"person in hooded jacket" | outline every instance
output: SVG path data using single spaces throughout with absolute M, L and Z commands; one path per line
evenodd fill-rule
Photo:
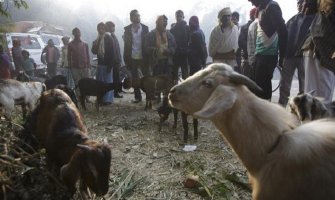
M 173 26 L 170 31 L 173 35 L 175 39 L 177 47 L 175 53 L 173 57 L 173 67 L 172 72 L 175 80 L 179 79 L 178 78 L 178 74 L 179 68 L 181 68 L 182 76 L 183 79 L 186 79 L 189 75 L 189 71 L 187 59 L 187 52 L 189 39 L 189 27 L 184 19 L 184 15 L 183 11 L 179 10 L 177 10 L 175 14 L 176 20 L 176 22 Z

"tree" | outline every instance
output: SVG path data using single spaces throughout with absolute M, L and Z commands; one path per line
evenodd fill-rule
M 13 3 L 14 7 L 18 8 L 18 9 L 22 8 L 27 9 L 29 7 L 26 1 L 24 0 L 0 0 L 0 16 L 4 16 L 8 18 L 10 17 L 10 13 L 8 12 L 8 8 L 10 3 Z

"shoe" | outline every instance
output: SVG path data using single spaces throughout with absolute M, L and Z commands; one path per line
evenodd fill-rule
M 143 100 L 137 99 L 133 100 L 132 99 L 132 103 L 138 103 L 142 101 Z
M 115 95 L 114 93 L 114 98 L 123 98 L 123 96 L 117 93 Z

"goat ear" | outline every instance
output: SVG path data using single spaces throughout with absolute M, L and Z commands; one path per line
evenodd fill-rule
M 233 90 L 233 88 L 227 86 L 221 85 L 220 85 L 216 87 L 216 88 L 212 93 L 211 95 L 205 103 L 203 108 L 199 111 L 194 113 L 194 116 L 207 119 L 212 117 L 221 112 L 223 112 L 231 108 L 234 104 L 236 100 L 236 94 Z
M 81 170 L 80 163 L 81 155 L 77 153 L 77 154 L 74 155 L 70 161 L 70 162 L 62 166 L 60 170 L 60 176 L 61 178 L 70 190 L 75 190 L 75 184 L 81 175 Z
M 94 165 L 91 161 L 88 161 L 87 166 L 88 164 L 89 169 L 92 173 L 95 179 L 97 180 L 98 176 L 98 173 L 95 166 Z
M 249 89 L 250 90 L 256 92 L 263 92 L 263 89 L 258 86 L 255 82 L 247 77 L 236 72 L 234 72 L 230 75 L 229 76 L 230 82 L 237 84 L 242 84 L 248 87 Z

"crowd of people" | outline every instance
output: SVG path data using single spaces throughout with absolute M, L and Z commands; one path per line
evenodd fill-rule
M 97 25 L 97 39 L 92 42 L 92 48 L 89 49 L 88 44 L 81 40 L 81 31 L 77 28 L 72 29 L 73 39 L 70 43 L 68 37 L 61 38 L 64 44 L 61 54 L 50 39 L 43 51 L 46 56 L 40 58 L 47 66 L 47 74 L 52 77 L 56 75 L 58 58 L 62 58 L 61 65 L 68 80 L 69 86 L 73 88 L 80 79 L 89 76 L 89 50 L 97 56 L 98 65 L 95 79 L 108 83 L 113 82 L 117 84 L 117 88 L 104 96 L 102 104 L 109 105 L 113 103 L 113 98 L 122 98 L 121 92 L 120 69 L 123 62 L 131 74 L 133 79 L 138 79 L 144 76 L 169 75 L 173 80 L 178 81 L 180 69 L 183 80 L 206 66 L 207 57 L 210 56 L 214 62 L 226 63 L 232 66 L 236 72 L 244 74 L 256 82 L 264 90 L 255 94 L 259 97 L 270 101 L 272 96 L 272 87 L 271 82 L 275 68 L 279 66 L 281 70 L 279 105 L 286 106 L 290 93 L 292 81 L 296 68 L 298 72 L 299 93 L 309 92 L 313 90 L 315 95 L 323 98 L 324 102 L 331 102 L 335 85 L 335 37 L 331 36 L 335 29 L 335 2 L 331 0 L 297 0 L 297 14 L 286 22 L 282 16 L 282 11 L 278 3 L 272 0 L 248 0 L 255 6 L 250 11 L 250 19 L 246 24 L 239 26 L 239 13 L 231 11 L 229 7 L 222 8 L 218 14 L 218 25 L 214 27 L 210 34 L 208 47 L 197 16 L 191 16 L 187 24 L 183 10 L 177 10 L 175 14 L 176 22 L 172 24 L 170 30 L 167 29 L 168 19 L 164 14 L 157 17 L 155 28 L 150 31 L 148 27 L 142 23 L 139 11 L 134 9 L 130 13 L 130 24 L 123 29 L 124 51 L 122 56 L 118 39 L 115 34 L 115 25 L 112 21 L 102 22 Z M 29 56 L 29 52 L 21 49 L 18 41 L 14 41 L 12 52 L 13 59 L 16 69 L 24 70 L 28 75 L 34 76 L 34 61 Z M 0 47 L 0 79 L 12 78 L 9 58 Z M 142 102 L 142 96 L 139 88 L 135 86 L 133 103 Z

